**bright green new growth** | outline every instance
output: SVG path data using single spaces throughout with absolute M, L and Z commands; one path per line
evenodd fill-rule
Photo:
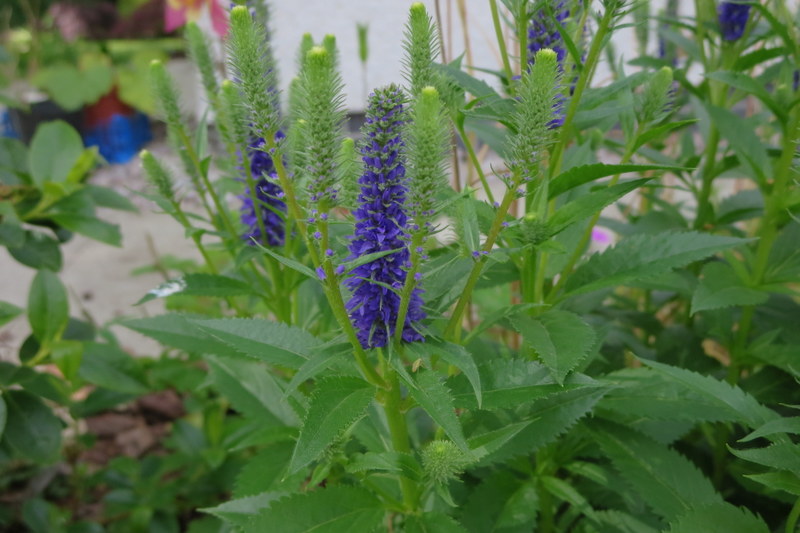
M 320 202 L 323 210 L 334 205 L 336 200 L 337 156 L 340 146 L 342 123 L 345 115 L 344 106 L 343 85 L 339 74 L 335 69 L 332 55 L 324 46 L 315 46 L 308 52 L 305 67 L 300 85 L 300 94 L 299 117 L 304 120 L 303 131 L 305 144 L 303 156 L 307 165 L 311 180 L 309 186 L 312 202 Z
M 357 23 L 358 52 L 360 63 L 366 63 L 368 59 L 369 52 L 368 43 L 368 24 Z
M 665 66 L 655 72 L 646 85 L 638 101 L 639 106 L 639 120 L 640 124 L 645 124 L 658 122 L 664 118 L 670 112 L 672 96 L 673 70 L 669 67 Z
M 279 127 L 279 115 L 278 95 L 276 89 L 276 74 L 266 33 L 264 27 L 254 22 L 247 8 L 243 6 L 235 6 L 231 12 L 228 45 L 228 62 L 245 102 L 255 136 L 271 140 Z
M 536 53 L 535 61 L 529 70 L 522 75 L 518 101 L 514 111 L 513 120 L 517 132 L 511 142 L 511 160 L 509 166 L 512 172 L 514 183 L 533 180 L 539 173 L 539 163 L 553 137 L 553 130 L 549 127 L 555 117 L 561 96 L 559 90 L 561 76 L 556 53 L 549 49 L 542 49 Z
M 409 85 L 409 93 L 415 97 L 427 86 L 438 86 L 437 73 L 434 67 L 434 62 L 439 56 L 439 42 L 436 36 L 436 28 L 423 3 L 417 2 L 411 5 L 409 16 L 406 26 L 403 45 L 405 52 L 405 56 L 403 60 L 404 73 Z
M 171 201 L 174 200 L 173 180 L 167 169 L 163 167 L 159 161 L 147 150 L 141 150 L 140 155 L 142 165 L 148 178 L 157 188 L 160 194 Z
M 453 442 L 445 440 L 434 440 L 425 447 L 422 452 L 422 460 L 424 471 L 431 480 L 439 484 L 443 484 L 461 475 L 470 461 L 465 455 Z
M 213 102 L 217 94 L 218 86 L 213 64 L 208 45 L 208 41 L 196 23 L 191 22 L 186 26 L 185 35 L 192 60 L 197 67 L 201 75 L 201 79 L 207 96 L 210 102 Z
M 174 151 L 178 153 L 184 168 L 192 180 L 198 192 L 203 190 L 194 164 L 186 149 L 187 136 L 185 131 L 182 114 L 179 103 L 179 94 L 170 75 L 161 61 L 155 60 L 150 63 L 150 75 L 153 93 L 155 94 L 157 103 L 166 123 L 168 140 Z
M 234 147 L 246 146 L 248 142 L 247 121 L 246 110 L 241 101 L 238 89 L 231 80 L 226 80 L 222 82 L 219 93 L 219 113 L 217 121 L 219 130 L 226 143 Z
M 450 138 L 438 92 L 434 87 L 429 86 L 422 89 L 413 108 L 413 119 L 407 130 L 408 160 L 408 204 L 417 226 L 422 229 L 433 215 L 437 193 L 447 185 L 447 164 Z
M 308 53 L 314 46 L 314 42 L 313 37 L 310 33 L 305 33 L 302 37 L 298 52 L 297 61 L 297 65 L 299 73 L 304 69 Z
M 169 127 L 178 127 L 182 125 L 182 114 L 179 104 L 179 95 L 173 81 L 162 62 L 158 60 L 153 60 L 150 65 L 150 74 L 153 91 L 156 97 L 159 110 L 162 114 L 165 121 Z
M 338 69 L 339 65 L 339 56 L 336 39 L 335 35 L 331 34 L 327 34 L 323 37 L 322 46 L 329 54 L 331 58 L 331 62 L 334 69 Z

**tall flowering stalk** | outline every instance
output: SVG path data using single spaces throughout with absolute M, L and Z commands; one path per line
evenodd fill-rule
M 370 97 L 364 132 L 364 142 L 361 150 L 364 171 L 359 181 L 361 191 L 358 197 L 359 206 L 355 211 L 355 235 L 350 245 L 351 259 L 379 252 L 396 251 L 355 268 L 345 284 L 354 292 L 346 306 L 364 348 L 384 347 L 394 335 L 401 301 L 400 290 L 405 284 L 410 255 L 408 247 L 407 215 L 405 209 L 407 190 L 401 129 L 405 121 L 404 97 L 402 92 L 395 84 L 375 91 Z M 421 289 L 415 288 L 411 295 L 401 334 L 402 340 L 409 342 L 424 340 L 414 325 L 425 317 L 422 307 Z
M 724 1 L 719 4 L 718 9 L 718 17 L 723 40 L 728 41 L 735 41 L 741 38 L 744 32 L 749 17 L 750 5 Z

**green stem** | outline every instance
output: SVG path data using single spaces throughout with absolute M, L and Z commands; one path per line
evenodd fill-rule
M 370 363 L 366 353 L 357 337 L 355 330 L 350 320 L 340 291 L 336 274 L 330 260 L 322 261 L 315 245 L 308 236 L 307 226 L 296 198 L 295 191 L 279 153 L 272 158 L 282 188 L 284 192 L 288 211 L 305 243 L 315 268 L 322 266 L 326 276 L 326 280 L 323 285 L 326 296 L 333 313 L 352 345 L 356 362 L 366 380 L 379 387 L 383 388 L 387 386 L 385 382 Z M 274 140 L 268 139 L 269 148 L 275 148 Z M 327 232 L 327 224 L 323 225 Z
M 487 179 L 479 160 L 475 152 L 471 141 L 464 128 L 463 124 L 456 123 L 456 128 L 466 148 L 468 155 L 473 166 L 478 174 L 486 195 L 490 203 L 494 204 L 495 200 Z
M 551 179 L 560 172 L 565 149 L 571 138 L 571 126 L 574 120 L 582 96 L 593 76 L 602 51 L 602 46 L 613 18 L 615 9 L 610 5 L 605 11 L 591 44 L 590 49 L 567 108 L 564 122 L 560 128 L 560 136 L 552 152 L 549 175 Z
M 194 167 L 195 172 L 199 176 L 210 196 L 224 227 L 231 237 L 237 234 L 231 222 L 226 209 L 223 206 L 220 199 L 212 185 L 208 177 L 207 172 L 203 171 L 201 162 L 184 129 L 180 126 L 178 133 L 181 140 Z M 197 192 L 202 196 L 202 191 Z
M 417 284 L 416 275 L 419 270 L 421 259 L 417 249 L 422 246 L 424 235 L 424 231 L 417 231 L 413 235 L 410 247 L 410 261 L 411 267 L 406 274 L 406 278 L 402 289 L 400 302 L 397 319 L 395 326 L 394 339 L 398 346 L 401 344 L 403 331 L 407 314 L 414 288 Z
M 791 510 L 786 523 L 785 533 L 795 533 L 798 520 L 800 517 L 800 498 L 798 498 L 795 503 Z
M 490 0 L 490 7 L 494 29 L 502 61 L 508 87 L 511 88 L 513 75 L 504 37 L 500 20 L 498 8 L 496 0 Z
M 514 199 L 521 180 L 519 178 L 514 181 L 514 186 L 506 190 L 500 206 L 497 210 L 493 223 L 481 251 L 487 253 L 481 253 L 473 266 L 466 284 L 449 320 L 445 330 L 445 338 L 457 343 L 460 338 L 462 317 L 475 286 L 479 278 L 488 255 L 492 248 L 502 228 L 502 224 Z
M 796 107 L 791 111 L 786 128 L 783 133 L 783 143 L 781 156 L 774 173 L 775 177 L 772 190 L 767 198 L 765 212 L 759 234 L 759 241 L 756 252 L 750 283 L 750 287 L 757 287 L 763 282 L 768 266 L 770 252 L 778 235 L 780 220 L 785 207 L 785 200 L 787 196 L 793 162 L 797 147 L 796 137 L 800 131 L 800 110 Z M 745 351 L 755 311 L 755 306 L 747 306 L 743 310 L 733 348 L 731 352 L 731 362 L 729 370 L 729 381 L 735 384 L 739 376 L 738 366 Z
M 393 450 L 400 453 L 411 454 L 411 449 L 407 424 L 404 414 L 401 408 L 402 399 L 399 382 L 396 372 L 390 368 L 387 362 L 381 358 L 384 369 L 384 375 L 390 387 L 385 392 L 383 406 L 390 432 Z M 401 475 L 400 483 L 404 504 L 409 511 L 414 511 L 417 506 L 418 492 L 416 484 L 411 480 Z

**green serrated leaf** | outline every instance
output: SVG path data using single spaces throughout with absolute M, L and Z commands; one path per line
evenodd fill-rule
M 200 330 L 215 338 L 241 353 L 266 362 L 296 369 L 300 368 L 323 342 L 304 330 L 296 327 L 264 319 L 236 318 L 226 319 L 197 319 L 191 320 Z
M 725 308 L 735 306 L 760 305 L 768 300 L 768 293 L 746 286 L 727 263 L 719 262 L 713 262 L 705 265 L 702 271 L 702 277 L 692 297 L 691 310 L 692 314 L 703 311 Z
M 407 374 L 400 374 L 409 390 L 411 396 L 445 432 L 456 445 L 464 452 L 469 454 L 470 449 L 464 436 L 460 421 L 456 415 L 452 397 L 449 390 L 434 371 L 422 370 L 416 374 L 416 378 L 408 379 Z
M 409 454 L 394 452 L 367 452 L 367 453 L 356 455 L 346 467 L 348 472 L 366 472 L 375 471 L 390 472 L 400 474 L 413 481 L 418 482 L 423 479 L 423 472 L 417 460 Z
M 559 384 L 563 384 L 566 375 L 572 370 L 587 356 L 595 341 L 594 329 L 577 315 L 566 311 L 556 310 L 551 310 L 535 317 L 520 315 L 512 319 L 512 323 L 517 331 L 522 334 L 526 344 L 535 350 L 538 355 L 550 371 L 553 377 Z
M 253 241 L 256 246 L 264 252 L 274 258 L 282 264 L 298 272 L 311 279 L 318 279 L 318 277 L 313 270 L 299 262 L 279 254 L 261 245 L 260 243 Z
M 557 384 L 550 371 L 540 362 L 515 359 L 494 359 L 480 366 L 483 400 L 482 409 L 488 410 L 514 407 L 525 403 L 534 401 L 554 393 L 571 389 L 599 385 L 599 383 L 583 375 L 570 375 L 562 385 Z M 461 408 L 476 409 L 477 405 L 465 379 L 456 376 L 448 381 L 452 388 L 455 405 Z
M 713 405 L 729 409 L 733 418 L 748 427 L 754 429 L 763 425 L 771 420 L 779 418 L 778 414 L 760 403 L 754 398 L 737 387 L 708 376 L 704 376 L 688 370 L 648 360 L 641 360 L 644 364 L 683 385 Z
M 637 235 L 624 239 L 614 247 L 593 256 L 585 263 L 577 268 L 570 277 L 566 286 L 567 293 L 571 296 L 582 294 L 609 287 L 615 287 L 636 280 L 651 278 L 724 250 L 744 244 L 747 240 L 694 232 L 669 232 L 655 234 Z
M 191 322 L 192 316 L 175 313 L 153 317 L 125 320 L 121 322 L 123 326 L 154 339 L 165 345 L 196 354 L 212 354 L 236 357 L 241 357 L 241 353 L 229 345 L 218 340 L 200 329 Z
M 765 147 L 748 121 L 729 110 L 705 103 L 704 106 L 723 138 L 727 140 L 742 162 L 752 170 L 753 174 L 762 184 L 767 177 L 772 175 L 771 164 Z
M 637 150 L 642 146 L 654 140 L 660 139 L 664 135 L 677 129 L 696 123 L 699 119 L 692 119 L 688 120 L 685 120 L 666 123 L 648 130 L 641 134 L 636 140 L 634 146 L 634 150 Z
M 294 441 L 284 440 L 269 445 L 253 457 L 248 459 L 246 464 L 241 470 L 236 479 L 233 494 L 234 498 L 258 495 L 267 491 L 288 490 L 292 487 L 299 486 L 305 476 L 305 473 L 283 480 L 286 470 L 294 448 Z
M 687 512 L 697 505 L 721 503 L 722 499 L 715 491 L 710 481 L 702 475 L 695 465 L 677 452 L 627 427 L 607 422 L 593 421 L 588 425 L 593 439 L 610 458 L 616 469 L 627 481 L 635 492 L 658 514 L 668 519 L 675 518 Z
M 782 108 L 761 83 L 755 78 L 741 72 L 725 71 L 717 71 L 706 74 L 707 78 L 720 81 L 732 87 L 753 95 L 764 103 L 775 115 L 784 120 L 786 119 L 786 109 Z
M 255 516 L 259 514 L 262 510 L 267 508 L 274 502 L 288 495 L 288 492 L 276 491 L 269 491 L 258 494 L 235 499 L 226 502 L 217 506 L 199 509 L 199 511 L 213 515 L 236 526 L 243 527 Z
M 744 508 L 740 508 L 726 502 L 719 502 L 708 505 L 699 504 L 672 522 L 667 533 L 769 533 L 770 529 L 761 519 Z
M 384 512 L 380 502 L 366 490 L 345 486 L 336 486 L 328 488 L 290 496 L 272 503 L 268 509 L 264 510 L 243 528 L 243 533 L 262 533 L 273 530 L 279 523 L 281 533 L 371 533 L 377 530 L 383 522 Z
M 564 193 L 577 187 L 601 178 L 622 174 L 634 172 L 642 172 L 656 170 L 678 171 L 686 169 L 679 167 L 660 165 L 641 165 L 631 164 L 617 165 L 597 163 L 578 166 L 571 168 L 555 177 L 549 184 L 548 190 L 549 198 L 552 199 Z
M 151 290 L 134 305 L 138 305 L 159 298 L 163 298 L 175 294 L 215 297 L 224 297 L 253 294 L 253 290 L 251 286 L 243 281 L 225 276 L 202 273 L 192 273 L 182 277 L 164 282 L 157 287 Z
M 777 490 L 784 491 L 796 496 L 800 496 L 800 477 L 788 471 L 772 471 L 758 474 L 746 474 L 745 477 L 762 484 L 773 490 Z
M 587 219 L 632 191 L 646 184 L 652 177 L 619 183 L 610 186 L 597 189 L 584 194 L 560 207 L 547 221 L 547 231 L 549 236 L 555 236 L 579 221 Z
M 436 512 L 427 512 L 420 515 L 413 515 L 406 521 L 405 530 L 406 533 L 467 533 L 466 529 L 452 518 L 444 514 Z
M 361 379 L 348 377 L 325 378 L 318 382 L 311 400 L 289 467 L 289 472 L 294 473 L 318 458 L 328 446 L 332 444 L 342 433 L 362 417 L 375 396 L 375 388 Z
M 409 354 L 414 357 L 429 357 L 434 355 L 440 357 L 449 364 L 454 366 L 463 372 L 464 375 L 471 385 L 478 408 L 481 408 L 482 402 L 482 390 L 480 373 L 474 359 L 473 355 L 462 346 L 450 343 L 432 340 L 428 342 L 408 344 L 406 348 Z
M 613 412 L 609 417 L 636 417 L 651 420 L 671 420 L 686 421 L 694 423 L 706 421 L 738 421 L 739 414 L 717 399 L 690 389 L 676 380 L 647 368 L 635 368 L 621 370 L 607 375 L 602 379 L 613 387 L 598 405 L 598 409 L 609 410 Z
M 800 445 L 787 442 L 780 442 L 764 448 L 758 448 L 743 450 L 739 450 L 729 447 L 730 451 L 739 458 L 775 469 L 789 471 L 796 475 L 800 475 Z
M 739 442 L 748 442 L 760 437 L 781 433 L 800 434 L 800 417 L 792 417 L 790 418 L 779 418 L 768 422 L 743 438 L 739 439 Z
M 212 381 L 223 393 L 235 409 L 251 419 L 269 421 L 295 427 L 299 422 L 298 416 L 283 396 L 284 391 L 273 375 L 262 365 L 254 361 L 218 356 L 207 356 Z
M 524 420 L 518 423 L 520 429 L 504 442 L 498 441 L 501 445 L 496 445 L 491 441 L 494 449 L 480 459 L 479 465 L 487 465 L 513 457 L 529 454 L 554 440 L 569 429 L 581 418 L 588 414 L 608 390 L 600 387 L 585 387 L 579 389 L 563 391 L 537 401 L 524 412 Z M 507 423 L 498 421 L 499 428 L 495 428 L 487 434 L 494 440 L 499 432 L 503 438 L 507 428 Z M 480 440 L 486 440 L 487 433 L 470 439 L 475 446 Z

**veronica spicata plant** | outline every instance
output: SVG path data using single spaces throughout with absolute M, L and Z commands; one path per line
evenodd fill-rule
M 171 135 L 194 193 L 205 199 L 205 216 L 185 213 L 174 175 L 147 153 L 142 159 L 158 188 L 160 206 L 183 224 L 202 252 L 203 263 L 171 285 L 174 313 L 125 323 L 173 349 L 203 356 L 209 389 L 225 400 L 217 456 L 230 458 L 245 449 L 231 501 L 203 510 L 243 531 L 381 531 L 698 532 L 723 527 L 734 533 L 795 531 L 800 515 L 796 405 L 800 404 L 796 369 L 800 229 L 796 166 L 800 113 L 793 75 L 800 64 L 796 16 L 785 3 L 699 3 L 696 19 L 669 17 L 650 29 L 641 2 L 488 0 L 501 65 L 440 64 L 445 51 L 436 20 L 420 2 L 410 6 L 404 41 L 406 83 L 373 90 L 360 140 L 347 137 L 337 42 L 304 35 L 285 119 L 280 112 L 267 33 L 243 6 L 232 9 L 228 49 L 231 80 L 206 84 L 226 153 L 216 154 L 188 135 L 174 90 L 158 65 L 154 71 Z M 245 167 L 252 208 L 245 222 L 257 245 L 249 247 L 231 224 L 225 181 L 208 179 L 211 163 L 235 181 Z M 615 53 L 614 37 L 631 20 L 638 21 L 639 58 Z M 669 44 L 669 58 L 646 55 L 660 39 Z M 601 251 L 592 236 L 602 231 L 610 240 Z M 596 75 L 605 58 L 613 66 L 604 77 Z M 204 315 L 185 303 L 198 295 Z M 282 233 L 264 231 L 280 218 Z M 253 188 L 262 177 L 275 189 Z

